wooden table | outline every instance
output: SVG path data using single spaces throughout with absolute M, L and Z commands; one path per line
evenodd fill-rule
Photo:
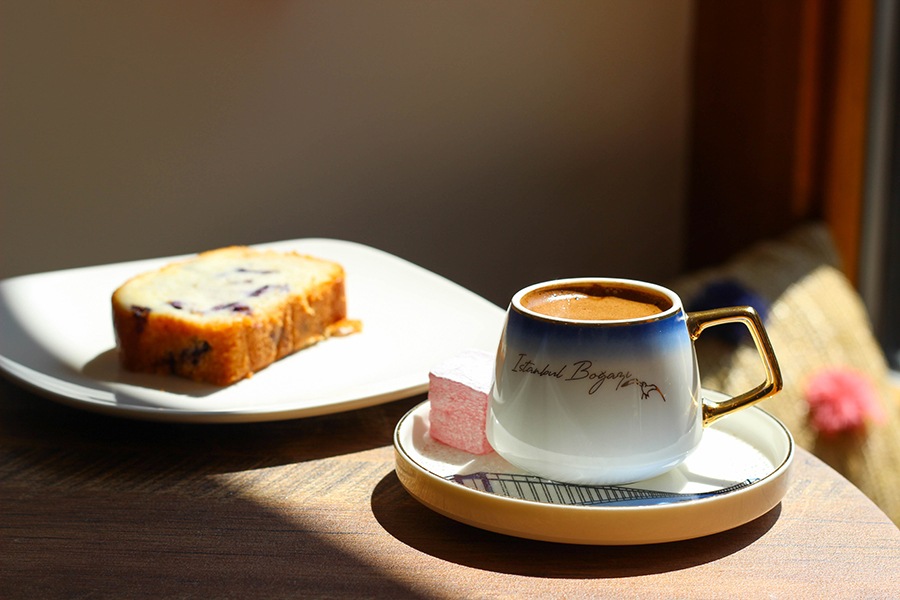
M 391 441 L 394 425 L 422 396 L 337 415 L 263 424 L 225 425 L 164 424 L 117 419 L 60 406 L 0 380 L 0 598 L 207 597 L 225 598 L 340 597 L 447 598 L 539 597 L 824 598 L 900 598 L 900 529 L 845 479 L 805 451 L 797 453 L 790 492 L 779 506 L 751 523 L 707 538 L 649 546 L 613 547 L 563 545 L 512 538 L 475 529 L 433 513 L 408 495 L 395 476 Z

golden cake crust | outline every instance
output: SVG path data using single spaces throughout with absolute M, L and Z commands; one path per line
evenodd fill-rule
M 112 296 L 112 311 L 119 358 L 123 367 L 132 371 L 169 374 L 218 385 L 227 385 L 249 376 L 281 358 L 324 339 L 336 325 L 347 319 L 343 267 L 337 263 L 301 254 L 258 251 L 241 245 L 200 253 L 193 259 L 168 265 L 158 270 L 136 276 L 123 284 Z

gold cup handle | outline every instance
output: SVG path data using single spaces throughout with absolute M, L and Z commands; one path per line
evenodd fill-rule
M 782 375 L 770 341 L 757 311 L 749 306 L 730 307 L 687 313 L 687 327 L 692 340 L 696 340 L 706 328 L 727 323 L 742 323 L 749 329 L 766 371 L 766 381 L 750 391 L 721 402 L 713 402 L 703 399 L 703 425 L 707 426 L 720 418 L 740 409 L 753 404 L 780 391 L 783 386 Z

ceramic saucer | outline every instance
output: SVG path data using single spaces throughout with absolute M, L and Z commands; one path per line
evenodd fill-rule
M 710 535 L 739 526 L 767 513 L 781 501 L 787 489 L 794 444 L 790 433 L 779 420 L 755 406 L 721 419 L 705 429 L 700 446 L 682 464 L 664 475 L 625 486 L 572 486 L 538 479 L 512 466 L 495 453 L 478 456 L 443 445 L 428 436 L 430 404 L 427 400 L 407 413 L 395 428 L 394 443 L 398 479 L 411 495 L 430 508 L 450 518 L 488 531 L 537 540 L 582 544 L 625 545 L 668 542 Z M 704 396 L 715 401 L 725 398 L 720 393 L 703 390 Z

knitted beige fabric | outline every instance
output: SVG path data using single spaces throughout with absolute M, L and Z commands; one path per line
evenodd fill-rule
M 782 392 L 759 405 L 785 423 L 799 445 L 816 455 L 850 480 L 877 504 L 895 523 L 900 524 L 900 391 L 892 387 L 885 358 L 874 337 L 868 316 L 860 297 L 838 267 L 838 257 L 830 235 L 823 225 L 804 226 L 781 239 L 758 244 L 725 265 L 693 274 L 671 284 L 686 304 L 709 283 L 726 279 L 738 282 L 768 301 L 769 309 L 765 324 L 781 368 L 785 384 Z M 882 424 L 870 424 L 865 431 L 821 437 L 809 424 L 807 403 L 804 391 L 809 378 L 825 370 L 836 367 L 853 369 L 868 378 L 877 389 L 886 417 Z M 755 348 L 750 342 L 735 349 L 706 334 L 696 342 L 702 382 L 705 388 L 735 394 L 748 390 L 764 380 L 764 372 Z

